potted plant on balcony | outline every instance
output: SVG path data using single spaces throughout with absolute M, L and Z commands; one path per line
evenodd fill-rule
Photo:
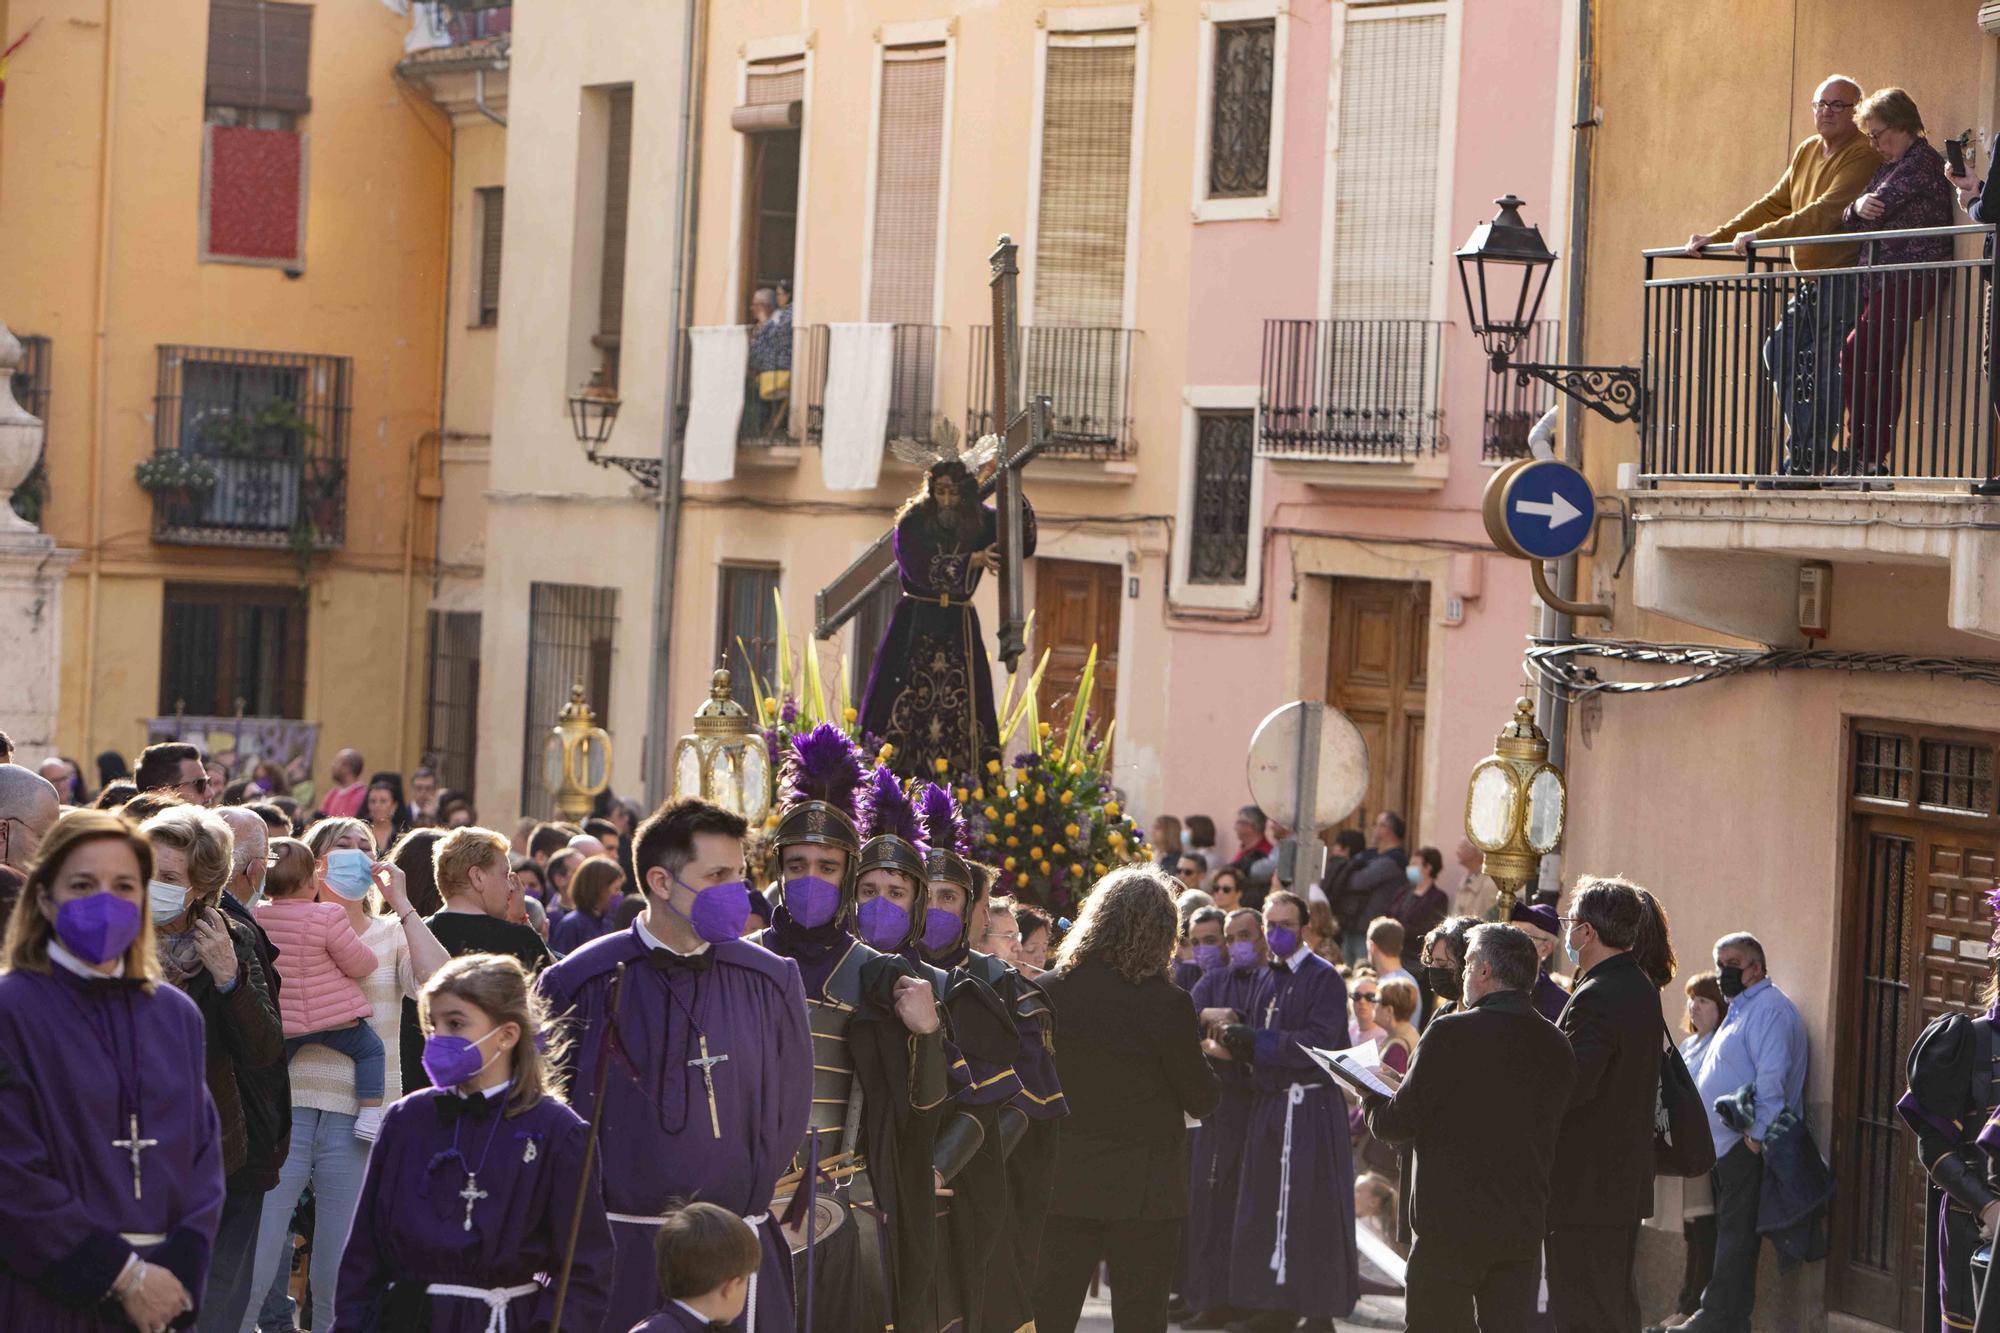
M 135 469 L 135 479 L 141 488 L 153 496 L 155 501 L 182 507 L 201 502 L 214 490 L 218 478 L 214 467 L 205 460 L 175 451 L 161 451 L 141 460 Z

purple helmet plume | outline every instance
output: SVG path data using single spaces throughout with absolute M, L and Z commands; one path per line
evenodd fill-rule
M 928 783 L 920 795 L 920 819 L 925 841 L 931 848 L 949 850 L 962 856 L 970 853 L 971 846 L 968 827 L 956 800 L 948 789 L 936 783 Z
M 780 807 L 788 807 L 807 801 L 823 801 L 851 819 L 856 815 L 856 794 L 864 779 L 863 758 L 851 739 L 836 726 L 823 722 L 795 740 L 781 767 Z
M 863 786 L 861 797 L 861 829 L 864 837 L 894 836 L 914 845 L 923 842 L 916 811 L 895 774 L 887 768 L 875 768 Z

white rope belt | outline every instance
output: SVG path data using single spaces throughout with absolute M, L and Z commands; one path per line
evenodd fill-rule
M 134 1247 L 152 1247 L 164 1244 L 167 1239 L 167 1235 L 156 1233 L 120 1233 L 123 1241 Z
M 1295 1084 L 1289 1085 L 1282 1146 L 1278 1204 L 1276 1217 L 1274 1250 L 1268 1266 L 1275 1272 L 1277 1284 L 1282 1287 L 1287 1283 L 1287 1245 L 1295 1112 L 1307 1093 L 1316 1090 L 1320 1085 Z
M 538 1283 L 530 1282 L 503 1288 L 486 1288 L 446 1283 L 431 1283 L 426 1289 L 429 1294 L 483 1301 L 490 1311 L 484 1333 L 508 1333 L 508 1306 L 513 1299 L 538 1294 L 542 1289 Z
M 744 1327 L 750 1333 L 755 1333 L 758 1304 L 759 1272 L 752 1272 L 748 1287 Z M 637 1225 L 658 1226 L 668 1220 L 663 1216 L 646 1216 L 607 1212 L 608 1221 Z M 754 1229 L 759 1229 L 770 1221 L 770 1213 L 766 1212 L 742 1217 L 743 1221 Z M 504 1330 L 493 1331 L 488 1333 L 504 1333 Z

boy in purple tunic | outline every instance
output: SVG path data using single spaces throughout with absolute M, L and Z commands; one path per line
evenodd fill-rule
M 1311 1328 L 1331 1329 L 1333 1319 L 1351 1314 L 1360 1292 L 1354 1224 L 1354 1178 L 1347 1112 L 1343 1098 L 1299 1046 L 1339 1050 L 1346 1042 L 1348 1019 L 1345 985 L 1338 972 L 1303 943 L 1306 902 L 1286 890 L 1267 896 L 1263 919 L 1271 961 L 1261 974 L 1247 1007 L 1223 1026 L 1220 1043 L 1231 1058 L 1249 1066 L 1252 1091 L 1235 1216 L 1228 1304 L 1255 1314 L 1243 1325 L 1250 1330 L 1293 1329 L 1302 1316 Z
M 748 1320 L 755 1333 L 790 1333 L 794 1326 L 789 1250 L 769 1207 L 773 1190 L 806 1131 L 813 1066 L 803 987 L 795 964 L 739 937 L 750 911 L 743 859 L 744 819 L 720 807 L 689 798 L 665 805 L 638 829 L 633 865 L 648 906 L 630 929 L 594 940 L 540 975 L 537 985 L 573 1043 L 563 1056 L 581 1115 L 602 1118 L 605 1202 L 616 1249 L 613 1288 L 603 1333 L 623 1333 L 662 1307 L 653 1252 L 653 1235 L 677 1199 L 716 1203 L 752 1223 L 762 1238 L 765 1262 L 750 1290 Z M 595 1094 L 600 1061 L 609 1061 L 602 1107 Z M 616 1014 L 611 1013 L 611 984 L 623 975 Z
M 510 956 L 483 953 L 462 956 L 443 966 L 426 985 L 420 1005 L 427 1035 L 421 1060 L 434 1086 L 407 1096 L 389 1108 L 373 1149 L 341 1261 L 333 1333 L 476 1333 L 491 1329 L 584 1333 L 599 1328 L 608 1299 L 613 1250 L 595 1160 L 586 1165 L 587 1126 L 564 1102 L 537 1042 L 549 1025 L 521 964 Z M 554 1324 L 554 1305 L 580 1189 L 583 1206 L 560 1324 Z
M 1250 1069 L 1228 1057 L 1212 1037 L 1203 1042 L 1222 1087 L 1217 1109 L 1193 1131 L 1183 1293 L 1186 1304 L 1206 1326 L 1219 1326 L 1227 1309 L 1240 1168 L 1253 1095 Z M 1231 1016 L 1251 1013 L 1255 993 L 1267 974 L 1264 926 L 1256 910 L 1241 907 L 1227 916 L 1224 931 L 1225 966 L 1205 972 L 1190 996 L 1206 1030 Z
M 672 1211 L 661 1226 L 657 1241 L 658 1282 L 667 1303 L 661 1311 L 633 1328 L 632 1333 L 689 1333 L 726 1328 L 745 1311 L 750 1280 L 760 1267 L 762 1252 L 757 1233 L 734 1214 L 714 1205 L 696 1202 Z
M 157 1332 L 190 1324 L 204 1286 L 224 1196 L 219 1120 L 205 1083 L 203 1024 L 197 1007 L 176 988 L 161 985 L 152 930 L 144 906 L 153 869 L 149 843 L 115 813 L 84 810 L 61 818 L 41 848 L 8 924 L 0 989 L 0 1329 L 55 1333 Z

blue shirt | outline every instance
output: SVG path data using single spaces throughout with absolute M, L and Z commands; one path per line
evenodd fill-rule
M 1753 1083 L 1756 1088 L 1756 1110 L 1750 1137 L 1762 1142 L 1776 1116 L 1788 1107 L 1803 1117 L 1808 1048 L 1804 1023 L 1792 1002 L 1765 977 L 1736 997 L 1693 1072 L 1708 1116 L 1718 1160 L 1743 1138 L 1723 1123 L 1714 1110 L 1715 1101 Z

